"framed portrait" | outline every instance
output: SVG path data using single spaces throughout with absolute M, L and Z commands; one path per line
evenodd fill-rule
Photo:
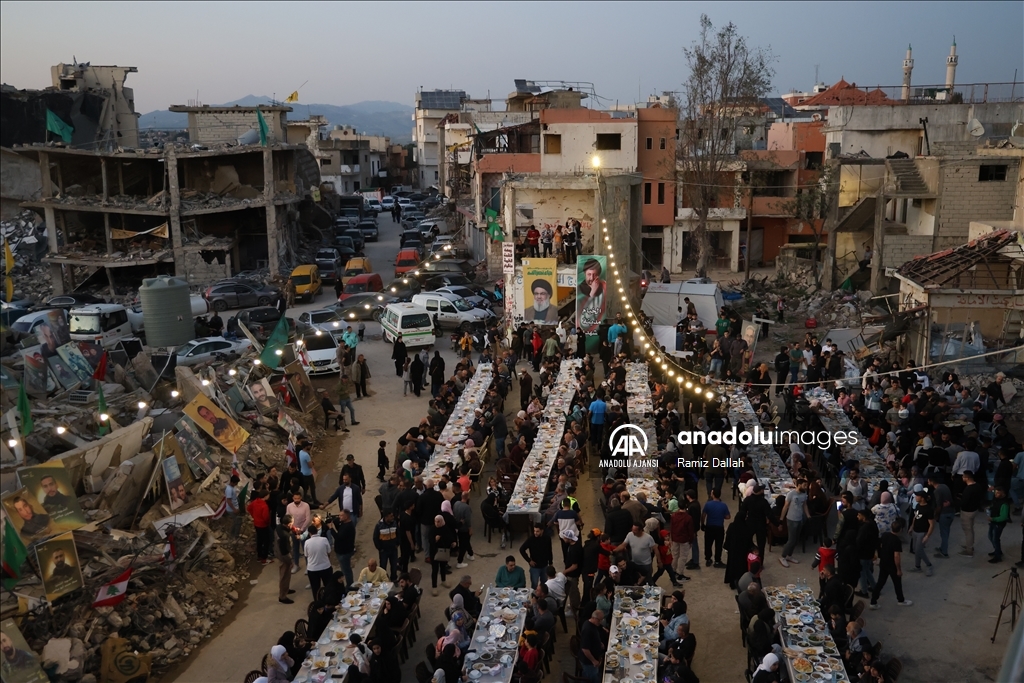
M 49 539 L 37 545 L 35 549 L 37 561 L 41 574 L 46 598 L 51 602 L 84 586 L 81 569 L 72 532 L 68 532 Z
M 286 365 L 284 369 L 287 377 L 291 393 L 298 403 L 301 410 L 308 413 L 321 404 L 305 370 L 299 360 Z
M 209 446 L 191 418 L 184 416 L 175 425 L 176 429 L 174 437 L 178 444 L 192 473 L 199 479 L 209 475 L 216 466 L 211 456 Z
M 203 394 L 198 394 L 182 411 L 200 428 L 231 453 L 235 454 L 250 436 L 248 432 L 218 406 L 213 403 L 210 398 Z
M 22 541 L 27 546 L 55 533 L 53 521 L 40 502 L 28 492 L 27 488 L 22 487 L 2 497 L 2 504 L 8 517 Z
M 54 532 L 59 532 L 77 529 L 86 524 L 87 520 L 75 494 L 70 474 L 60 459 L 35 466 L 23 468 L 17 471 L 19 483 L 42 508 L 49 518 Z
M 5 619 L 0 624 L 0 650 L 2 650 L 2 670 L 5 683 L 48 683 L 49 679 L 42 670 L 40 659 L 27 643 L 13 619 Z
M 278 401 L 273 391 L 267 378 L 265 378 L 252 382 L 247 387 L 247 391 L 252 399 L 255 406 L 262 415 L 267 415 L 276 411 L 278 407 Z
M 188 502 L 188 498 L 182 478 L 181 469 L 175 457 L 172 454 L 161 461 L 165 482 L 168 492 L 171 511 L 178 510 Z

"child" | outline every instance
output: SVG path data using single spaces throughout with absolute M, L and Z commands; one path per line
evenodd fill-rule
M 833 542 L 831 538 L 825 537 L 822 542 L 822 545 L 816 554 L 811 566 L 816 569 L 819 566 L 826 566 L 830 565 L 836 567 L 836 561 L 837 553 L 836 549 L 832 548 Z
M 760 580 L 760 575 L 763 564 L 762 558 L 757 546 L 752 546 L 747 555 L 747 570 L 753 574 L 756 579 Z
M 365 322 L 361 321 L 358 324 L 358 339 L 360 342 L 364 341 L 365 329 L 366 329 Z
M 405 358 L 403 368 L 403 372 L 402 376 L 403 382 L 403 396 L 405 396 L 415 388 L 411 379 L 410 369 L 411 361 L 409 358 Z
M 385 475 L 390 465 L 389 460 L 386 454 L 386 446 L 387 442 L 384 440 L 380 440 L 379 445 L 377 462 L 378 470 L 378 480 L 382 482 L 385 481 Z

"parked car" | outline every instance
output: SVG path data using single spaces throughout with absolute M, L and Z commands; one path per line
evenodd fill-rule
M 412 297 L 412 303 L 425 308 L 432 317 L 437 316 L 436 323 L 443 328 L 467 330 L 472 327 L 482 325 L 495 316 L 488 310 L 476 308 L 472 304 L 458 296 L 445 292 L 423 292 Z
M 341 317 L 336 310 L 329 308 L 303 312 L 298 316 L 297 321 L 316 330 L 336 335 L 341 335 L 344 331 L 344 324 Z
M 345 285 L 339 299 L 344 300 L 353 295 L 368 292 L 379 292 L 383 290 L 383 283 L 380 275 L 376 273 L 364 273 L 352 277 Z
M 412 209 L 412 202 L 407 196 L 399 195 L 397 199 L 399 205 L 404 213 L 408 209 Z
M 414 208 L 407 211 L 403 209 L 401 221 L 402 225 L 407 229 L 415 229 L 416 225 L 425 218 L 425 214 L 419 210 Z
M 337 358 L 338 341 L 333 334 L 324 333 L 318 329 L 311 333 L 302 335 L 301 339 L 296 340 L 297 351 L 305 351 L 297 354 L 299 359 L 307 374 L 312 375 L 328 374 L 340 372 L 340 365 Z
M 239 323 L 244 324 L 249 331 L 260 341 L 265 341 L 272 333 L 282 316 L 281 312 L 276 307 L 258 307 L 241 311 L 235 316 L 230 317 L 225 325 L 228 337 L 244 338 L 244 334 L 239 327 Z M 294 323 L 289 319 L 290 332 L 294 330 Z
M 405 229 L 400 235 L 400 247 L 404 248 L 407 241 L 415 241 L 422 244 L 422 235 L 418 230 L 412 229 Z
M 69 294 L 55 296 L 46 301 L 45 305 L 49 307 L 56 307 L 68 309 L 91 304 L 97 304 L 108 303 L 101 297 L 85 293 L 73 293 Z
M 381 210 L 390 212 L 393 208 L 395 202 L 395 198 L 390 195 L 384 197 L 381 201 Z
M 317 250 L 316 257 L 317 260 L 341 260 L 340 254 L 339 254 L 337 249 L 333 247 L 322 247 Z
M 475 268 L 469 261 L 458 259 L 442 259 L 440 260 L 431 260 L 425 263 L 419 268 L 417 277 L 422 282 L 434 275 L 447 275 L 452 274 L 463 275 L 471 281 L 475 279 Z
M 333 245 L 340 255 L 340 262 L 344 264 L 350 259 L 360 254 L 354 247 L 353 243 L 351 238 L 345 235 L 336 235 L 334 239 Z
M 403 274 L 416 269 L 421 261 L 417 248 L 402 248 L 396 256 L 394 264 L 394 271 L 396 276 Z
M 353 242 L 354 249 L 358 252 L 363 251 L 365 244 L 365 239 L 362 231 L 358 228 L 349 228 L 351 229 L 345 230 L 343 234 L 351 238 Z
M 41 325 L 48 322 L 52 309 L 36 310 L 20 309 L 20 307 L 12 306 L 4 310 L 24 310 L 24 313 L 15 319 L 10 324 L 10 329 L 27 335 L 36 333 L 37 328 Z M 61 311 L 66 322 L 68 317 L 66 311 Z
M 296 267 L 291 274 L 290 278 L 294 286 L 296 299 L 302 298 L 308 301 L 313 301 L 323 290 L 323 283 L 320 276 L 318 266 L 314 264 L 304 264 Z
M 176 366 L 192 366 L 208 360 L 226 356 L 227 354 L 238 353 L 251 346 L 250 340 L 244 336 L 236 340 L 230 340 L 223 337 L 203 337 L 192 340 L 178 347 L 174 352 L 177 357 Z
M 208 288 L 203 296 L 208 301 L 211 308 L 218 312 L 232 309 L 256 306 L 267 306 L 276 304 L 282 293 L 275 287 L 237 280 L 233 281 L 222 281 Z
M 365 257 L 357 257 L 349 260 L 342 273 L 342 281 L 346 286 L 353 277 L 365 273 L 372 273 L 373 269 L 369 259 Z
M 408 347 L 429 346 L 435 343 L 434 327 L 430 314 L 421 306 L 411 303 L 395 303 L 385 307 L 379 316 L 383 340 L 388 343 L 393 343 L 399 334 L 403 336 L 403 343 Z
M 379 292 L 375 293 L 367 293 L 355 294 L 331 306 L 330 310 L 335 311 L 339 317 L 344 321 L 376 319 L 377 312 L 390 303 L 398 301 L 398 297 L 386 292 Z
M 364 241 L 370 241 L 377 242 L 379 237 L 379 231 L 375 220 L 363 219 L 357 227 L 361 231 Z
M 477 308 L 490 310 L 491 300 L 468 288 L 455 285 L 438 288 L 433 291 L 440 292 L 446 292 L 462 298 L 472 304 Z
M 400 300 L 411 300 L 412 296 L 422 291 L 422 287 L 419 281 L 412 277 L 401 277 L 393 280 L 385 287 L 384 291 Z
M 374 198 L 366 198 L 366 210 L 370 212 L 375 217 L 379 212 L 383 210 L 381 201 Z
M 423 234 L 426 241 L 434 240 L 439 236 L 450 232 L 450 227 L 445 219 L 431 218 L 433 219 L 425 219 L 419 222 L 416 227 Z

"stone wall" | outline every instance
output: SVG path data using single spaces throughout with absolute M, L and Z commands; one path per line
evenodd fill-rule
M 962 244 L 968 240 L 969 225 L 972 220 L 1013 220 L 1019 165 L 1019 160 L 1003 157 L 976 157 L 967 159 L 943 161 L 941 200 L 935 245 L 936 251 Z M 979 181 L 979 166 L 984 165 L 1008 165 L 1006 179 L 1002 181 Z
M 932 237 L 927 235 L 885 235 L 882 253 L 882 267 L 898 267 L 915 257 L 932 253 Z

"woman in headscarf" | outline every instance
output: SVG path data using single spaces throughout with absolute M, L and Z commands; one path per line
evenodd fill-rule
M 748 657 L 751 662 L 759 662 L 767 654 L 771 652 L 775 635 L 775 614 L 772 609 L 766 607 L 750 623 L 747 628 L 747 639 Z
M 327 608 L 325 603 L 320 599 L 314 602 L 312 611 L 308 614 L 308 624 L 307 633 L 308 639 L 312 642 L 316 642 L 320 637 L 332 619 L 333 615 L 333 611 Z
M 464 598 L 462 594 L 457 593 L 452 596 L 452 602 L 449 607 L 445 609 L 445 617 L 453 622 L 457 614 L 461 613 L 467 617 L 470 616 L 464 605 Z
M 267 675 L 268 683 L 288 683 L 292 678 L 290 672 L 295 663 L 293 659 L 287 654 L 287 650 L 285 646 L 279 644 L 272 647 L 270 651 L 273 661 L 267 666 Z
M 380 618 L 383 625 L 393 630 L 397 630 L 401 628 L 408 616 L 408 612 L 401 600 L 396 594 L 387 598 L 383 607 L 383 613 Z
M 445 634 L 438 639 L 435 645 L 435 654 L 439 659 L 449 645 L 455 648 L 455 657 L 459 659 L 462 655 L 459 645 L 459 641 L 462 636 L 457 627 L 450 625 L 445 629 Z
M 370 683 L 394 683 L 401 680 L 401 674 L 398 657 L 393 654 L 390 648 L 386 647 L 376 636 L 373 640 L 369 641 L 371 650 L 370 661 Z
M 413 462 L 409 459 L 407 459 L 402 462 L 402 469 L 401 474 L 402 478 L 412 484 L 414 480 L 415 474 L 413 470 Z
M 431 678 L 429 683 L 446 683 L 446 676 L 443 669 L 436 669 Z
M 409 367 L 411 380 L 414 394 L 419 397 L 421 393 L 425 368 L 421 356 L 418 354 L 413 357 Z
M 444 675 L 444 679 L 453 683 L 460 681 L 461 671 L 461 659 L 456 647 L 453 643 L 445 646 L 437 660 L 437 667 L 443 671 Z
M 331 580 L 326 582 L 323 597 L 324 604 L 331 608 L 337 607 L 349 590 L 345 582 L 344 572 L 339 570 L 333 573 Z
M 729 526 L 726 531 L 724 544 L 728 555 L 724 580 L 734 591 L 738 581 L 747 570 L 747 554 L 753 544 L 753 535 L 745 519 L 737 517 Z
M 293 631 L 286 631 L 279 640 L 278 644 L 285 647 L 288 655 L 293 662 L 290 671 L 291 678 L 296 675 L 311 648 L 307 642 L 297 637 Z
M 755 671 L 750 683 L 774 683 L 780 680 L 779 673 L 779 661 L 778 656 L 773 653 L 770 653 L 765 655 L 761 663 Z
M 457 546 L 457 535 L 455 529 L 454 519 L 451 514 L 450 502 L 444 500 L 442 511 L 447 504 L 449 510 L 448 516 L 452 521 L 448 522 L 443 514 L 435 516 L 433 529 L 430 535 L 429 548 L 431 563 L 432 595 L 438 596 L 437 584 L 439 572 L 442 584 L 447 589 L 447 576 L 449 572 L 448 561 L 452 552 Z M 443 552 L 443 556 L 439 556 L 439 551 Z

